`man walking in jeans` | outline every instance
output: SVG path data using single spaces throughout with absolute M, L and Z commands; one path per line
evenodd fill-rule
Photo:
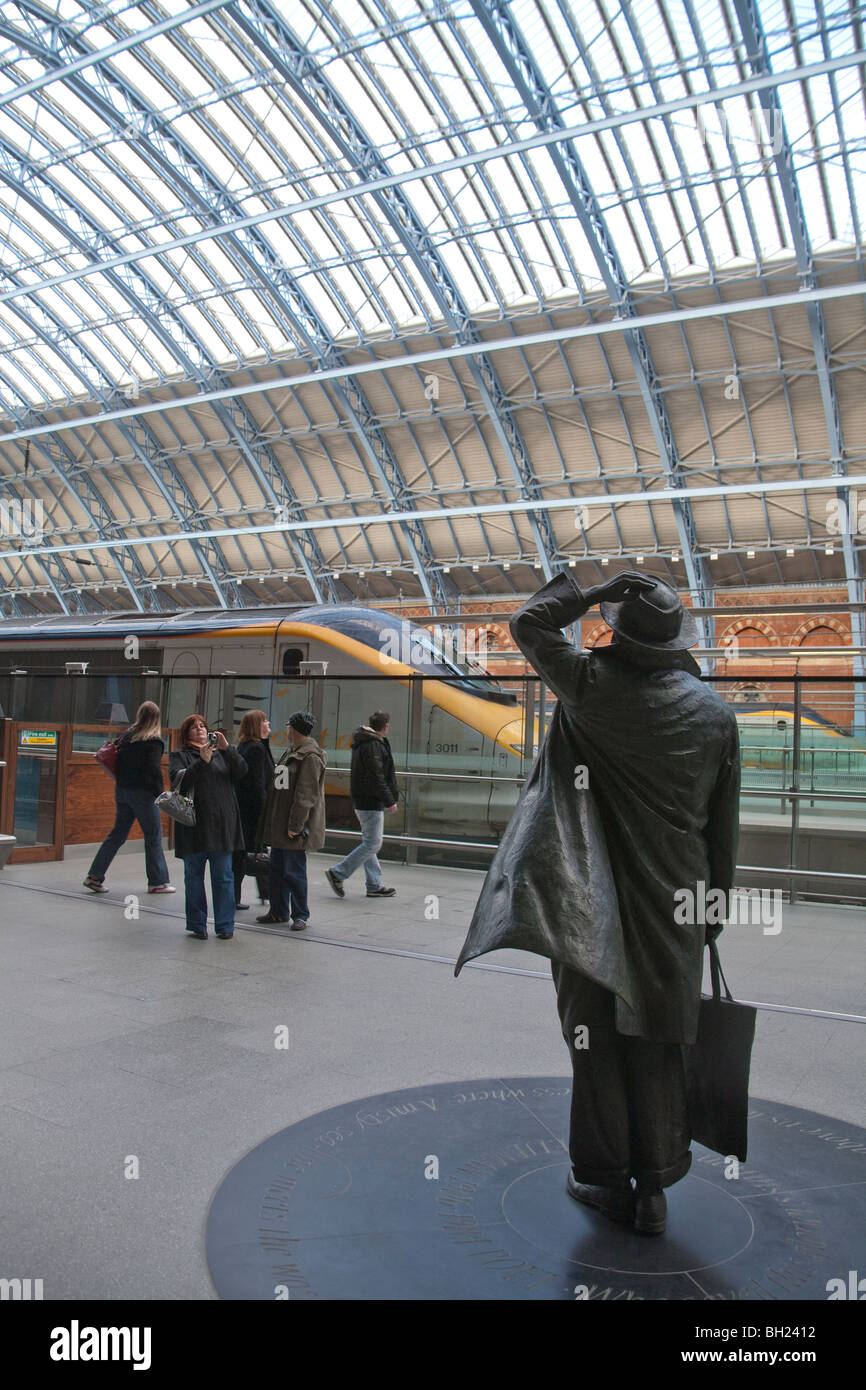
M 338 897 L 345 897 L 343 881 L 363 864 L 365 869 L 367 897 L 391 898 L 397 890 L 383 885 L 381 869 L 377 855 L 384 839 L 384 811 L 396 812 L 398 797 L 393 758 L 387 737 L 390 721 L 390 714 L 376 710 L 371 716 L 369 726 L 360 726 L 353 735 L 350 787 L 354 810 L 362 830 L 362 842 L 338 864 L 325 872 L 328 882 Z

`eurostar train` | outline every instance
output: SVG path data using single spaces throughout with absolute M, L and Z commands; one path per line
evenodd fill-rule
M 800 751 L 801 783 L 804 775 L 817 790 L 866 791 L 866 739 L 854 735 L 804 703 L 801 708 Z M 793 756 L 794 704 L 784 702 L 734 705 L 740 732 L 743 786 L 761 785 L 768 780 L 779 786 L 789 785 Z M 771 779 L 762 774 L 775 774 Z
M 401 793 L 414 800 L 417 834 L 480 839 L 501 833 L 516 802 L 517 783 L 491 783 L 489 777 L 519 779 L 526 769 L 523 702 L 479 669 L 458 661 L 432 633 L 390 613 L 347 605 L 286 609 L 186 611 L 174 615 L 57 617 L 5 622 L 0 627 L 0 702 L 9 716 L 75 723 L 128 723 L 142 698 L 159 702 L 165 727 L 177 728 L 188 713 L 198 710 L 232 739 L 246 710 L 264 708 L 272 724 L 271 741 L 277 757 L 285 744 L 287 717 L 297 708 L 311 708 L 319 721 L 316 735 L 328 754 L 329 793 L 343 805 L 329 804 L 329 824 L 354 824 L 346 810 L 351 734 L 377 707 L 391 713 L 390 739 L 397 768 L 415 776 L 399 778 Z M 69 662 L 87 667 L 84 681 L 67 673 Z
M 159 702 L 165 726 L 177 728 L 187 713 L 198 711 L 233 738 L 245 710 L 262 707 L 270 717 L 276 754 L 285 745 L 287 716 L 298 707 L 312 708 L 320 723 L 316 733 L 329 758 L 329 824 L 355 826 L 347 806 L 351 736 L 377 707 L 392 713 L 390 739 L 398 769 L 414 775 L 400 778 L 402 801 L 413 800 L 415 833 L 446 838 L 485 839 L 502 833 L 517 799 L 518 781 L 528 772 L 539 737 L 535 716 L 525 720 L 522 700 L 479 669 L 455 660 L 431 632 L 389 612 L 344 605 L 286 609 L 184 611 L 166 616 L 95 615 L 8 620 L 0 626 L 0 705 L 11 718 L 89 724 L 129 722 L 142 698 Z M 744 785 L 787 785 L 793 745 L 793 705 L 780 702 L 735 705 L 743 752 Z M 866 785 L 866 740 L 854 737 L 804 703 L 801 728 L 802 770 L 819 789 L 862 790 Z M 86 668 L 87 680 L 69 679 L 67 663 Z M 320 682 L 304 669 L 313 662 L 328 679 Z M 413 698 L 411 676 L 425 677 Z

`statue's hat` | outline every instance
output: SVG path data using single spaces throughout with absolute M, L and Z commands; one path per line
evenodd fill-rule
M 649 650 L 666 650 L 673 651 L 691 648 L 698 643 L 699 633 L 694 619 L 686 612 L 676 591 L 661 580 L 653 580 L 653 588 L 640 591 L 632 597 L 620 602 L 603 602 L 599 606 L 603 618 L 623 642 Z

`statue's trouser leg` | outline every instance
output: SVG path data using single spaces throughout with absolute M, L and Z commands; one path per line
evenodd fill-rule
M 579 1182 L 606 1187 L 623 1186 L 634 1176 L 642 1190 L 668 1186 L 682 1178 L 691 1164 L 682 1055 L 680 1046 L 621 1036 L 615 1029 L 614 996 L 581 974 L 555 962 L 552 967 L 563 1034 L 570 1051 L 573 1073 L 569 1150 L 574 1174 Z

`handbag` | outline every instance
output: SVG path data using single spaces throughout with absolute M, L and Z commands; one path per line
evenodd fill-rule
M 717 1153 L 744 1161 L 747 1155 L 748 1093 L 751 1054 L 756 1024 L 756 1007 L 733 1000 L 722 971 L 716 941 L 709 942 L 712 996 L 701 996 L 697 1037 L 694 1044 L 683 1048 L 689 1121 L 692 1139 Z M 720 982 L 724 984 L 725 998 L 721 993 Z
M 270 852 L 255 852 L 249 851 L 245 853 L 244 866 L 244 874 L 259 877 L 268 875 L 270 868 Z
M 156 798 L 155 804 L 162 813 L 181 824 L 188 826 L 194 826 L 196 822 L 194 799 L 181 794 L 179 790 L 179 784 L 188 769 L 182 768 L 175 776 L 171 789 L 163 792 Z
M 124 734 L 115 739 L 106 741 L 94 755 L 97 761 L 112 778 L 116 779 L 117 769 L 118 748 Z

